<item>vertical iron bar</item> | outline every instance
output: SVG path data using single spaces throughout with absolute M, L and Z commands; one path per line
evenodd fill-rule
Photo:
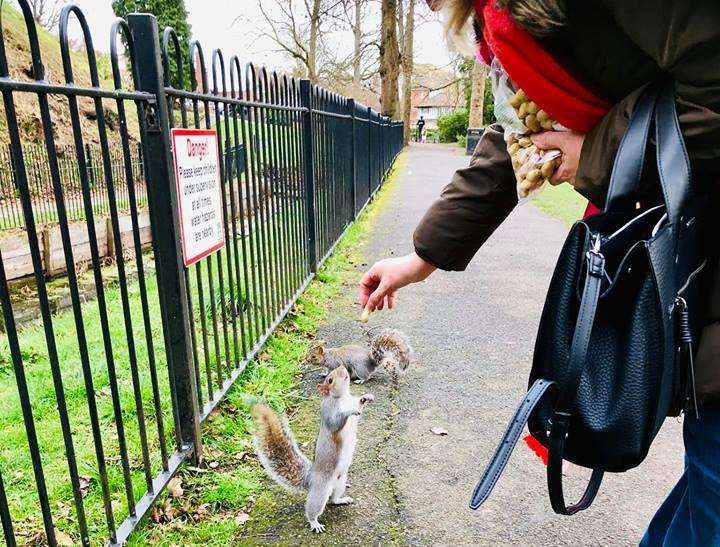
M 191 325 L 189 317 L 180 238 L 179 218 L 176 209 L 177 199 L 174 175 L 171 168 L 170 147 L 168 132 L 168 114 L 161 66 L 157 20 L 150 14 L 129 14 L 128 23 L 134 36 L 139 90 L 153 93 L 156 97 L 155 107 L 147 106 L 141 120 L 146 171 L 152 183 L 147 185 L 158 278 L 158 287 L 164 328 L 167 332 L 166 352 L 171 381 L 175 391 L 176 410 L 181 430 L 180 435 L 183 445 L 193 445 L 195 462 L 201 458 L 202 448 L 198 403 L 189 332 Z
M 303 144 L 305 191 L 305 202 L 307 225 L 308 259 L 308 267 L 310 272 L 317 272 L 317 252 L 315 210 L 315 186 L 313 144 L 314 138 L 311 95 L 312 87 L 310 80 L 302 79 L 300 83 L 300 95 L 301 105 L 306 109 L 303 113 Z
M 41 453 L 36 432 L 33 413 L 25 373 L 21 350 L 17 335 L 17 331 L 2 257 L 0 253 L 0 307 L 2 307 L 4 323 L 11 355 L 21 409 L 23 417 L 33 469 L 46 536 L 50 545 L 55 542 L 53 521 L 41 458 Z M 5 517 L 5 510 L 0 506 L 0 511 L 3 515 L 3 526 L 6 541 L 13 542 L 12 524 L 6 525 L 4 521 Z
M 355 220 L 357 209 L 357 189 L 356 166 L 356 107 L 354 98 L 349 98 L 347 104 L 347 109 L 351 117 L 350 120 L 350 139 L 349 143 L 350 159 L 350 172 L 351 202 L 351 219 Z

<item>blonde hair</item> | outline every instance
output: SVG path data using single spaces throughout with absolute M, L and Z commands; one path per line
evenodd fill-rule
M 498 8 L 507 9 L 514 20 L 523 28 L 534 36 L 547 36 L 565 24 L 565 0 L 488 0 L 496 2 Z M 468 40 L 472 35 L 472 22 L 474 18 L 474 0 L 435 0 L 440 6 L 441 15 L 445 25 L 446 33 L 449 42 L 462 51 L 467 47 Z
M 474 19 L 474 0 L 441 0 L 436 3 L 440 5 L 440 18 L 444 25 L 446 40 L 451 48 L 456 50 L 466 55 L 471 56 L 475 55 L 475 38 L 472 23 Z

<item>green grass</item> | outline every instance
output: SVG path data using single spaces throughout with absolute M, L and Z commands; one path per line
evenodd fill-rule
M 42 324 L 36 323 L 19 330 L 18 335 L 42 457 L 46 482 L 57 528 L 77 539 L 77 518 L 75 514 L 44 330 Z M 0 429 L 4 433 L 0 448 L 0 464 L 16 529 L 21 538 L 33 538 L 43 529 L 15 378 L 7 338 L 0 334 Z M 88 407 L 73 313 L 68 309 L 53 315 L 53 326 L 79 475 L 89 484 L 83 501 L 92 539 L 98 542 L 106 533 L 99 473 L 93 445 Z M 204 358 L 206 350 L 213 384 L 217 385 L 216 363 L 220 363 L 226 375 L 221 310 L 230 301 L 227 268 L 227 248 L 190 270 L 190 290 L 197 334 L 201 383 L 200 388 L 206 403 L 208 391 Z M 83 304 L 82 311 L 103 443 L 116 525 L 128 515 L 120 463 L 120 454 L 97 301 L 91 300 Z M 110 332 L 131 470 L 135 502 L 146 490 L 142 468 L 140 433 L 134 399 L 119 286 L 107 286 L 105 291 Z M 146 339 L 143 327 L 139 284 L 132 281 L 128 286 L 133 329 L 153 475 L 160 471 L 159 439 L 155 422 Z M 173 423 L 155 274 L 146 274 L 153 343 L 159 378 L 160 398 L 168 448 L 173 451 Z M 200 266 L 204 300 L 203 309 L 208 333 L 207 346 L 200 335 L 201 315 L 198 285 L 195 270 Z M 211 301 L 216 303 L 220 354 L 216 354 L 211 321 Z M 283 262 L 279 249 L 273 249 L 268 240 L 268 266 Z M 50 292 L 67 293 L 67 280 L 59 279 L 48 284 Z M 250 310 L 254 309 L 243 280 L 235 288 Z M 117 267 L 111 265 L 103 269 L 103 279 L 117 279 Z M 81 285 L 92 284 L 92 272 L 87 271 L 79 276 Z M 218 257 L 225 277 L 225 294 L 220 291 Z M 284 216 L 278 213 L 268 224 L 284 222 Z M 230 358 L 233 359 L 232 331 L 229 325 Z M 250 343 L 262 334 L 255 327 Z M 23 298 L 38 301 L 32 291 Z M 146 268 L 152 261 L 152 255 L 145 255 Z M 214 295 L 210 293 L 209 278 L 213 280 Z M 243 325 L 248 337 L 249 323 Z M 212 277 L 207 266 L 212 262 Z
M 587 200 L 574 190 L 570 184 L 562 184 L 558 186 L 548 185 L 532 203 L 549 215 L 553 217 L 561 220 L 568 225 L 570 225 L 582 217 L 587 205 Z

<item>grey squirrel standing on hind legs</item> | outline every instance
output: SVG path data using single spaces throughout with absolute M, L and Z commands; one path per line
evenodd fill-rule
M 347 345 L 336 348 L 326 348 L 322 343 L 311 350 L 306 362 L 326 368 L 326 373 L 342 365 L 347 368 L 351 377 L 356 383 L 361 384 L 368 380 L 380 366 L 393 373 L 405 371 L 409 365 L 412 353 L 407 337 L 401 331 L 394 329 L 384 329 L 370 340 L 369 347 L 358 345 Z
M 325 527 L 317 521 L 328 503 L 342 505 L 352 503 L 353 499 L 345 494 L 347 475 L 354 453 L 357 437 L 357 427 L 361 413 L 366 405 L 374 400 L 374 396 L 368 393 L 360 397 L 354 397 L 350 392 L 350 375 L 342 365 L 330 372 L 318 389 L 322 397 L 320 412 L 320 428 L 316 441 L 314 457 L 312 464 L 298 447 L 286 422 L 280 420 L 277 414 L 266 405 L 258 404 L 253 409 L 253 415 L 256 426 L 254 441 L 256 452 L 262 465 L 273 480 L 290 490 L 307 490 L 305 514 L 311 529 L 319 534 Z

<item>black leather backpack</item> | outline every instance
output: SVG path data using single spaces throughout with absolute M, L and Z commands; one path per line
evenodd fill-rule
M 616 155 L 604 213 L 574 223 L 562 250 L 546 298 L 536 343 L 529 390 L 517 410 L 501 442 L 472 495 L 470 506 L 476 510 L 490 495 L 527 422 L 531 434 L 548 449 L 547 481 L 552 507 L 556 513 L 571 515 L 592 505 L 605 472 L 622 472 L 641 464 L 665 418 L 694 407 L 693 340 L 698 331 L 702 305 L 699 300 L 705 261 L 701 251 L 705 200 L 692 194 L 689 164 L 676 113 L 672 84 L 650 85 L 638 103 Z M 664 203 L 639 209 L 636 199 L 653 121 L 659 185 Z M 567 505 L 563 494 L 562 473 L 563 459 L 593 470 L 584 495 L 575 505 Z

